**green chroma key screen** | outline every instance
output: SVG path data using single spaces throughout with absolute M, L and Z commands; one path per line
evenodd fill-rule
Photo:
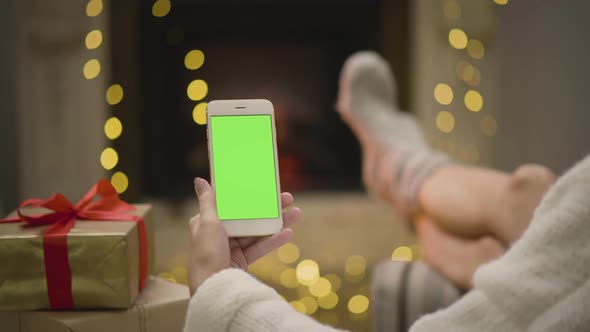
M 279 210 L 275 171 L 275 159 L 273 143 L 272 122 L 271 115 L 232 115 L 228 116 L 211 116 L 210 120 L 211 140 L 217 207 L 218 214 L 221 220 L 252 219 L 273 219 L 279 217 Z

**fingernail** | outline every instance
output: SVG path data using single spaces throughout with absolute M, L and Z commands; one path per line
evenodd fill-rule
M 196 177 L 198 178 L 195 178 L 194 182 L 197 193 L 198 194 L 200 195 L 206 188 L 206 183 L 203 179 Z

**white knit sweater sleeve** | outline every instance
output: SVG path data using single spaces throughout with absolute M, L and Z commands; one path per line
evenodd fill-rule
M 242 332 L 259 331 L 276 331 L 297 332 L 301 331 L 318 332 L 334 332 L 339 330 L 320 324 L 309 317 L 297 312 L 286 302 L 280 299 L 275 290 L 263 284 L 247 273 L 238 269 L 226 269 L 210 277 L 199 287 L 189 304 L 184 332 L 224 332 L 238 331 Z
M 529 227 L 522 237 L 503 257 L 478 269 L 474 277 L 474 289 L 453 305 L 445 309 L 422 318 L 412 326 L 411 332 L 442 331 L 587 331 L 590 325 L 590 234 L 590 156 L 563 175 L 547 193 L 537 209 Z

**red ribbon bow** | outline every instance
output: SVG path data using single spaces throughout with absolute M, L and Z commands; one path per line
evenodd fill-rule
M 43 233 L 43 243 L 46 278 L 49 302 L 52 309 L 74 309 L 71 281 L 71 273 L 68 256 L 67 235 L 77 220 L 112 221 L 133 221 L 137 223 L 139 236 L 140 270 L 140 276 L 139 287 L 141 291 L 144 287 L 148 271 L 148 247 L 147 236 L 143 219 L 139 216 L 127 214 L 136 208 L 120 199 L 118 193 L 108 180 L 102 179 L 93 186 L 75 206 L 69 200 L 59 193 L 45 200 L 39 199 L 29 199 L 22 202 L 17 210 L 18 217 L 0 219 L 0 223 L 21 221 L 27 223 L 22 227 L 33 227 L 51 224 Z M 20 209 L 27 208 L 43 207 L 55 211 L 46 214 L 30 215 L 24 215 Z

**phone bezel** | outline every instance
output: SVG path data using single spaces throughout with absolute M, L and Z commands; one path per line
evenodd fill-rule
M 232 115 L 271 115 L 273 144 L 275 158 L 275 174 L 277 189 L 277 197 L 279 209 L 279 217 L 272 219 L 247 219 L 223 220 L 222 223 L 230 237 L 255 236 L 263 236 L 277 233 L 282 229 L 283 225 L 282 214 L 282 210 L 279 169 L 274 110 L 274 108 L 270 101 L 263 99 L 252 99 L 248 100 L 215 100 L 208 103 L 207 108 L 207 139 L 209 163 L 210 167 L 211 184 L 215 189 L 215 178 L 211 144 L 210 130 L 211 116 Z

